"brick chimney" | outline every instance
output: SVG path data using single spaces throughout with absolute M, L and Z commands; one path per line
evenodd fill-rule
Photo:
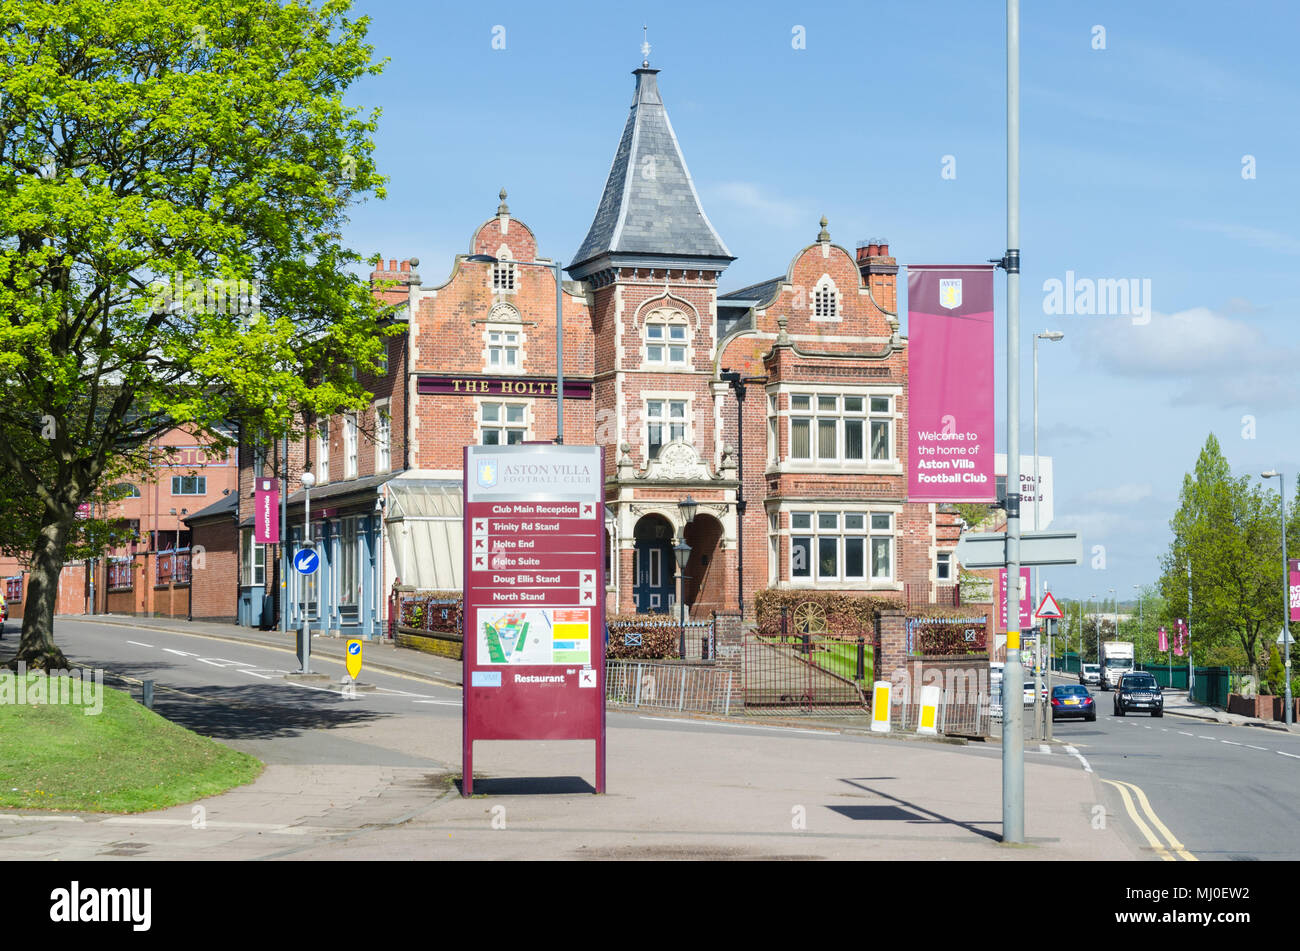
M 415 269 L 419 263 L 418 257 L 403 260 L 389 259 L 385 268 L 385 260 L 381 256 L 375 269 L 370 274 L 370 284 L 376 296 L 387 304 L 400 304 L 408 299 L 407 284 L 420 284 L 419 276 Z M 380 282 L 397 281 L 395 286 L 379 288 Z
M 857 243 L 857 263 L 864 282 L 870 289 L 874 299 L 881 308 L 893 313 L 897 313 L 897 280 L 898 266 L 895 258 L 891 255 L 887 238 L 872 238 Z

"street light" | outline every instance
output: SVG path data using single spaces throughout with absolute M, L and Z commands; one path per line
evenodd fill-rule
M 1269 470 L 1262 473 L 1263 478 L 1278 477 L 1280 486 L 1282 549 L 1284 605 L 1283 616 L 1283 647 L 1285 667 L 1285 722 L 1290 726 L 1294 721 L 1294 712 L 1292 708 L 1291 669 L 1289 618 L 1290 612 L 1289 565 L 1286 541 L 1286 528 L 1285 476 L 1281 471 Z
M 683 500 L 679 501 L 678 506 L 683 519 L 684 526 L 692 521 L 696 514 L 698 507 L 698 503 L 688 494 Z
M 303 586 L 303 610 L 300 653 L 301 671 L 304 675 L 310 673 L 310 637 L 307 600 L 306 593 L 306 581 L 304 577 L 301 582 Z M 315 484 L 315 475 L 310 471 L 306 471 L 301 474 L 300 480 L 304 490 L 304 536 L 303 547 L 311 550 L 314 546 L 310 531 L 310 488 Z
M 513 265 L 542 267 L 554 272 L 556 291 L 556 408 L 556 444 L 562 446 L 564 425 L 563 416 L 564 406 L 563 351 L 562 285 L 561 263 L 558 259 L 549 264 L 538 262 L 508 260 L 503 262 L 496 257 L 485 254 L 472 254 L 465 257 L 465 261 L 479 263 L 506 263 Z
M 680 656 L 684 661 L 686 657 L 686 652 L 684 626 L 685 618 L 684 587 L 684 571 L 691 554 L 691 548 L 682 537 L 674 547 L 673 551 L 678 567 L 678 578 L 679 640 Z
M 1039 498 L 1041 494 L 1039 466 L 1038 435 L 1038 339 L 1044 339 L 1055 342 L 1064 338 L 1063 332 L 1057 331 L 1046 331 L 1034 335 L 1033 352 L 1034 374 L 1033 417 L 1034 437 L 1034 489 L 1033 524 L 1035 532 L 1040 529 L 1039 520 Z

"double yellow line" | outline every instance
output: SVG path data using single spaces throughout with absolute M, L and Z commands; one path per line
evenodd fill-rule
M 1130 817 L 1151 846 L 1164 861 L 1177 861 L 1176 855 L 1186 861 L 1198 861 L 1160 820 L 1152 808 L 1145 793 L 1135 784 L 1105 779 L 1101 781 L 1113 786 L 1118 790 Z M 1134 797 L 1150 822 L 1150 826 L 1143 819 L 1134 804 Z M 1168 846 L 1158 838 L 1152 830 L 1151 825 L 1167 840 Z

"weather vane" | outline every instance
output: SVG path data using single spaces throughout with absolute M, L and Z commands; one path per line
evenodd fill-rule
M 641 47 L 641 51 L 643 55 L 643 68 L 649 68 L 648 58 L 651 50 L 651 46 L 648 42 L 648 27 L 643 24 L 643 43 Z

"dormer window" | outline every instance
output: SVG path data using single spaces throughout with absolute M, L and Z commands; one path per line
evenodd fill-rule
M 838 320 L 840 316 L 838 308 L 839 294 L 834 282 L 825 274 L 814 290 L 813 301 L 813 320 Z
M 686 369 L 691 363 L 689 326 L 684 315 L 673 311 L 656 311 L 647 318 L 644 326 L 645 342 L 645 364 Z

